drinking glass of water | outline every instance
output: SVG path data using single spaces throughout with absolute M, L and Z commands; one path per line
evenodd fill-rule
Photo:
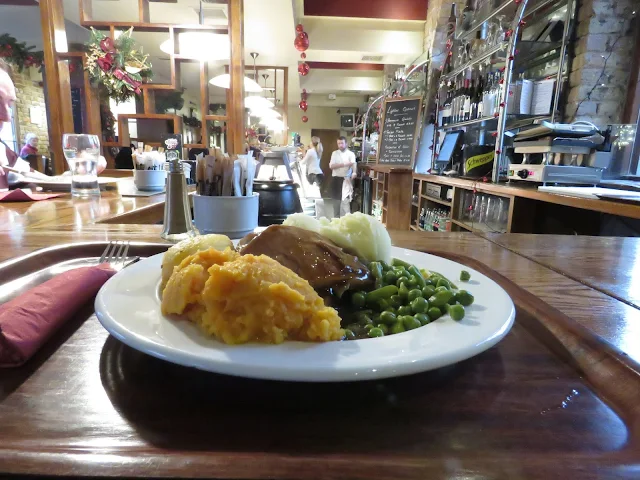
M 86 198 L 96 196 L 100 196 L 100 191 L 98 183 L 97 170 L 100 152 L 100 142 L 98 136 L 85 134 L 63 134 L 63 151 L 72 175 L 72 181 L 71 190 L 72 196 L 77 197 Z

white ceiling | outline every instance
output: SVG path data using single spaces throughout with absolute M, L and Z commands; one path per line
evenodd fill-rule
M 383 73 L 379 71 L 335 70 L 313 69 L 307 77 L 300 77 L 297 71 L 300 54 L 293 46 L 296 22 L 302 22 L 309 35 L 310 47 L 307 51 L 307 60 L 315 62 L 370 63 L 361 59 L 366 55 L 383 56 L 379 63 L 404 65 L 410 63 L 422 53 L 424 22 L 369 19 L 347 19 L 320 17 L 303 17 L 302 12 L 302 0 L 245 0 L 245 59 L 247 75 L 251 75 L 253 61 L 248 53 L 259 52 L 258 65 L 289 66 L 289 105 L 298 105 L 302 88 L 306 88 L 310 93 L 309 104 L 313 106 L 359 106 L 366 96 L 379 92 L 383 85 Z M 42 48 L 39 7 L 0 6 L 0 21 L 3 30 L 21 40 Z M 160 23 L 199 24 L 199 0 L 178 0 L 177 3 L 150 3 L 150 21 Z M 156 82 L 164 83 L 169 80 L 168 56 L 159 49 L 160 43 L 168 38 L 167 34 L 134 31 L 134 36 L 150 56 L 155 72 Z M 137 2 L 132 0 L 93 0 L 93 19 L 103 21 L 130 21 L 137 16 Z M 68 41 L 82 43 L 88 39 L 87 29 L 79 27 L 78 0 L 63 0 Z M 182 77 L 183 86 L 199 95 L 199 71 L 196 65 L 183 64 Z M 226 24 L 226 5 L 205 4 L 205 24 Z M 209 67 L 210 78 L 224 71 L 223 62 L 210 62 Z M 210 101 L 224 101 L 224 89 L 211 87 Z M 330 93 L 338 95 L 336 100 L 327 100 Z M 278 90 L 282 89 L 284 81 L 279 81 Z

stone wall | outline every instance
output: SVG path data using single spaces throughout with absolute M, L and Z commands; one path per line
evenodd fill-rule
M 49 138 L 46 111 L 46 107 L 44 91 L 40 75 L 36 72 L 26 69 L 21 72 L 14 71 L 12 76 L 17 92 L 16 112 L 17 117 L 16 133 L 18 137 L 18 144 L 20 149 L 24 144 L 24 138 L 27 133 L 35 133 L 39 138 L 38 151 L 43 155 L 49 156 Z M 38 107 L 42 115 L 39 123 L 32 123 L 30 116 L 30 107 Z
M 632 57 L 639 53 L 634 51 L 634 29 L 639 29 L 637 16 L 640 12 L 640 5 L 637 0 L 581 0 L 578 5 L 578 19 L 573 59 L 569 79 L 569 89 L 565 114 L 565 121 L 588 120 L 600 126 L 623 121 L 622 114 L 627 96 L 632 65 Z

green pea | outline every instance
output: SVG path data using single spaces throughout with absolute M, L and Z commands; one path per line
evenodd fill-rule
M 352 305 L 358 308 L 361 308 L 365 306 L 365 294 L 361 292 L 355 292 L 351 297 L 351 301 Z
M 392 261 L 392 265 L 395 266 L 401 267 L 408 268 L 411 266 L 410 264 L 404 261 L 397 258 L 393 258 Z
M 457 301 L 455 297 L 455 293 L 454 295 L 447 303 L 450 305 L 454 305 L 458 302 Z
M 451 305 L 449 308 L 449 314 L 453 320 L 458 321 L 462 320 L 463 319 L 465 315 L 465 311 L 463 306 L 461 305 Z
M 359 321 L 358 319 L 358 324 L 361 326 L 365 326 L 369 324 L 373 324 L 373 322 L 371 318 L 367 315 L 360 317 Z
M 390 333 L 393 334 L 401 333 L 407 330 L 404 327 L 403 322 L 399 321 L 398 321 L 392 325 L 390 329 Z
M 436 290 L 432 285 L 426 285 L 422 290 L 422 296 L 426 298 L 428 298 L 435 294 Z
M 390 297 L 389 301 L 392 307 L 396 308 L 396 309 L 403 305 L 404 301 L 403 303 L 402 297 L 399 296 L 401 295 L 394 295 Z
M 411 276 L 408 281 L 409 286 L 413 288 L 416 288 L 418 285 L 418 281 L 416 277 L 415 276 Z
M 406 330 L 410 330 L 421 327 L 422 326 L 419 320 L 412 316 L 402 316 L 401 318 L 403 325 Z
M 470 280 L 471 276 L 469 272 L 465 270 L 462 270 L 460 274 L 460 280 L 466 282 L 467 282 Z
M 407 283 L 402 282 L 398 291 L 398 295 L 404 300 L 408 299 L 409 290 L 406 284 Z
M 445 286 L 438 286 L 440 287 L 436 287 L 436 292 L 443 291 L 447 291 L 450 289 Z
M 364 326 L 364 330 L 366 331 L 370 331 L 370 330 L 375 328 L 375 325 L 373 324 L 368 324 Z
M 382 330 L 383 334 L 386 335 L 389 333 L 389 329 L 387 325 L 380 323 L 382 324 L 378 324 L 377 327 L 378 328 L 381 330 Z
M 382 337 L 384 336 L 384 332 L 379 328 L 376 327 L 372 328 L 371 328 L 368 333 L 368 336 L 372 338 L 378 337 Z
M 383 299 L 387 299 L 394 295 L 398 293 L 398 288 L 394 285 L 388 285 L 367 293 L 365 298 L 367 304 L 375 304 L 379 301 Z
M 399 307 L 397 311 L 397 315 L 400 316 L 408 315 L 412 315 L 412 311 L 411 307 L 407 305 L 402 305 L 404 306 Z
M 422 291 L 418 289 L 413 289 L 409 291 L 408 296 L 408 301 L 410 302 L 416 299 L 417 298 L 422 297 Z
M 383 324 L 390 325 L 394 324 L 397 320 L 397 319 L 396 315 L 392 313 L 387 311 L 383 311 L 380 315 L 380 320 Z
M 391 268 L 391 266 L 385 262 L 383 261 L 381 261 L 379 262 L 382 267 L 383 271 L 386 272 L 390 270 Z
M 382 299 L 378 301 L 378 310 L 381 312 L 391 307 L 391 306 L 389 301 L 385 299 Z
M 426 325 L 431 322 L 431 320 L 427 314 L 423 313 L 418 313 L 414 315 L 414 319 L 415 318 L 419 321 L 422 326 Z
M 462 305 L 466 307 L 466 306 L 470 306 L 474 301 L 474 297 L 472 294 L 465 290 L 459 290 L 455 295 L 456 300 Z
M 355 312 L 354 317 L 356 320 L 357 321 L 361 320 L 363 318 L 368 317 L 373 313 L 372 310 L 362 310 Z
M 437 287 L 444 286 L 448 289 L 452 288 L 451 287 L 451 283 L 446 280 L 447 279 L 441 278 L 437 281 L 436 286 Z
M 449 313 L 449 308 L 450 310 L 451 305 L 447 303 L 443 306 L 440 307 L 440 312 L 441 310 L 442 315 L 445 315 Z
M 437 291 L 433 296 L 429 298 L 429 304 L 431 305 L 440 307 L 445 305 L 453 296 L 453 292 L 446 290 Z
M 410 303 L 411 309 L 413 314 L 421 313 L 425 313 L 428 310 L 429 306 L 428 301 L 422 297 L 419 297 Z
M 385 312 L 389 312 L 390 313 L 395 314 L 397 313 L 397 309 L 391 306 L 390 306 L 382 312 L 381 313 Z
M 434 282 L 429 278 L 425 278 L 425 285 L 428 286 L 434 285 Z
M 403 275 L 399 276 L 398 277 L 395 284 L 398 287 L 400 287 L 403 283 L 406 284 L 408 283 L 408 277 Z
M 431 320 L 436 320 L 442 316 L 442 314 L 439 308 L 437 307 L 432 307 L 428 309 L 427 313 Z
M 385 284 L 390 285 L 395 285 L 397 281 L 397 277 L 395 273 L 391 271 L 388 271 L 388 272 L 384 274 L 384 280 Z
M 418 268 L 414 266 L 410 266 L 412 267 L 409 267 L 408 272 L 416 279 L 417 285 L 419 288 L 423 288 L 426 284 L 424 277 Z
M 345 340 L 351 340 L 356 338 L 356 337 L 355 333 L 351 330 L 349 329 L 345 329 L 344 332 L 344 336 Z

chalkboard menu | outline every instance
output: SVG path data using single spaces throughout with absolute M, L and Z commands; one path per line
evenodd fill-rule
M 421 97 L 406 97 L 397 99 L 389 99 L 385 101 L 383 109 L 382 130 L 379 141 L 378 156 L 378 164 L 380 165 L 412 167 L 415 154 L 415 143 L 418 131 L 421 108 Z

